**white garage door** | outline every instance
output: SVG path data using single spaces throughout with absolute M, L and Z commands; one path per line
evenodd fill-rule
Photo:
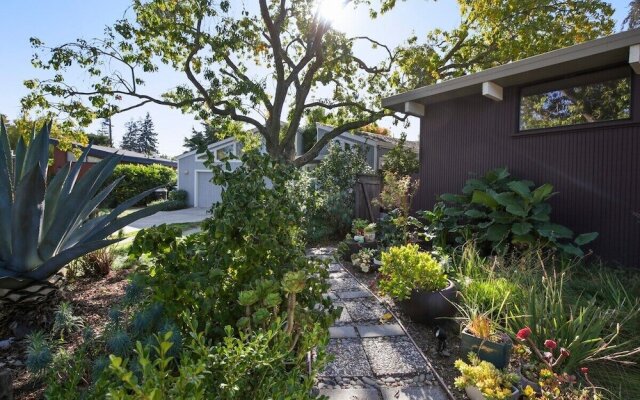
M 213 176 L 212 172 L 206 171 L 196 171 L 196 189 L 194 206 L 208 208 L 214 203 L 221 201 L 221 194 L 222 190 L 221 186 L 215 185 L 211 182 Z

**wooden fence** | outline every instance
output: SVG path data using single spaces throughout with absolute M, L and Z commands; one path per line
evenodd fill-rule
M 380 212 L 379 207 L 374 207 L 371 203 L 372 200 L 378 197 L 381 191 L 382 183 L 380 175 L 359 175 L 354 188 L 355 198 L 355 218 L 366 219 L 374 222 L 378 220 Z

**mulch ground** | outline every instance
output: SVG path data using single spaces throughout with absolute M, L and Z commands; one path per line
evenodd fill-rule
M 130 270 L 111 271 L 106 277 L 97 279 L 85 278 L 77 280 L 64 286 L 59 294 L 50 303 L 40 306 L 36 312 L 44 316 L 44 326 L 38 327 L 45 330 L 49 328 L 56 305 L 60 301 L 67 301 L 71 303 L 75 315 L 81 317 L 85 325 L 91 327 L 97 335 L 101 334 L 107 324 L 109 309 L 123 296 Z M 10 348 L 4 350 L 0 349 L 0 370 L 5 369 L 10 370 L 12 374 L 15 399 L 41 399 L 45 389 L 42 384 L 25 369 L 26 349 L 27 344 L 25 339 L 14 341 Z M 67 337 L 61 347 L 72 352 L 81 339 L 81 331 Z M 7 339 L 3 335 L 0 340 Z
M 445 352 L 437 352 L 438 340 L 434 335 L 435 326 L 426 325 L 415 323 L 400 310 L 391 298 L 381 295 L 377 287 L 378 273 L 376 272 L 363 273 L 359 268 L 355 268 L 350 262 L 342 262 L 344 266 L 362 283 L 369 287 L 376 295 L 384 300 L 398 317 L 416 343 L 431 362 L 436 371 L 443 379 L 451 392 L 460 398 L 464 398 L 463 392 L 457 390 L 453 385 L 455 378 L 460 375 L 458 371 L 454 366 L 454 361 L 462 357 L 460 349 L 460 341 L 458 333 L 458 325 L 453 321 L 443 321 L 439 325 L 442 330 L 444 330 L 447 336 Z

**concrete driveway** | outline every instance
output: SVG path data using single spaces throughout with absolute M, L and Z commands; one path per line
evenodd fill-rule
M 187 208 L 187 209 L 168 211 L 162 211 L 148 217 L 143 218 L 129 225 L 128 228 L 140 229 L 166 224 L 196 222 L 202 221 L 208 217 L 208 208 Z

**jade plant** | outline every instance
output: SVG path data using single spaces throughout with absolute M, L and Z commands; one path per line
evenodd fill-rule
M 420 251 L 418 245 L 412 244 L 398 247 L 392 247 L 387 251 L 382 253 L 382 264 L 380 268 L 381 279 L 379 283 L 379 287 L 382 293 L 389 295 L 399 300 L 403 300 L 409 298 L 413 290 L 432 291 L 437 291 L 445 289 L 449 283 L 442 266 L 428 253 Z
M 528 248 L 539 246 L 556 249 L 568 255 L 582 257 L 584 253 L 581 247 L 595 240 L 599 234 L 594 232 L 576 235 L 569 228 L 551 221 L 551 205 L 547 202 L 555 195 L 553 186 L 547 183 L 537 187 L 533 182 L 513 178 L 506 168 L 499 168 L 490 171 L 478 179 L 469 179 L 462 190 L 462 194 L 443 194 L 432 211 L 427 211 L 423 215 L 429 222 L 427 229 L 427 237 L 435 240 L 441 245 L 447 244 L 453 241 L 459 245 L 473 238 L 479 246 L 489 246 L 491 251 L 500 253 L 505 251 L 511 246 L 519 248 Z
M 119 218 L 122 213 L 155 190 L 148 190 L 124 202 L 108 214 L 94 217 L 94 211 L 118 184 L 120 180 L 103 186 L 121 159 L 121 155 L 110 155 L 79 177 L 80 170 L 90 151 L 90 146 L 86 148 L 76 163 L 66 165 L 47 183 L 47 176 L 50 124 L 45 124 L 37 134 L 33 132 L 28 143 L 21 137 L 18 141 L 13 158 L 4 122 L 0 120 L 0 300 L 18 302 L 52 291 L 44 283 L 72 260 L 121 240 L 109 236 L 138 219 L 152 214 L 164 208 L 161 204 L 143 209 Z

